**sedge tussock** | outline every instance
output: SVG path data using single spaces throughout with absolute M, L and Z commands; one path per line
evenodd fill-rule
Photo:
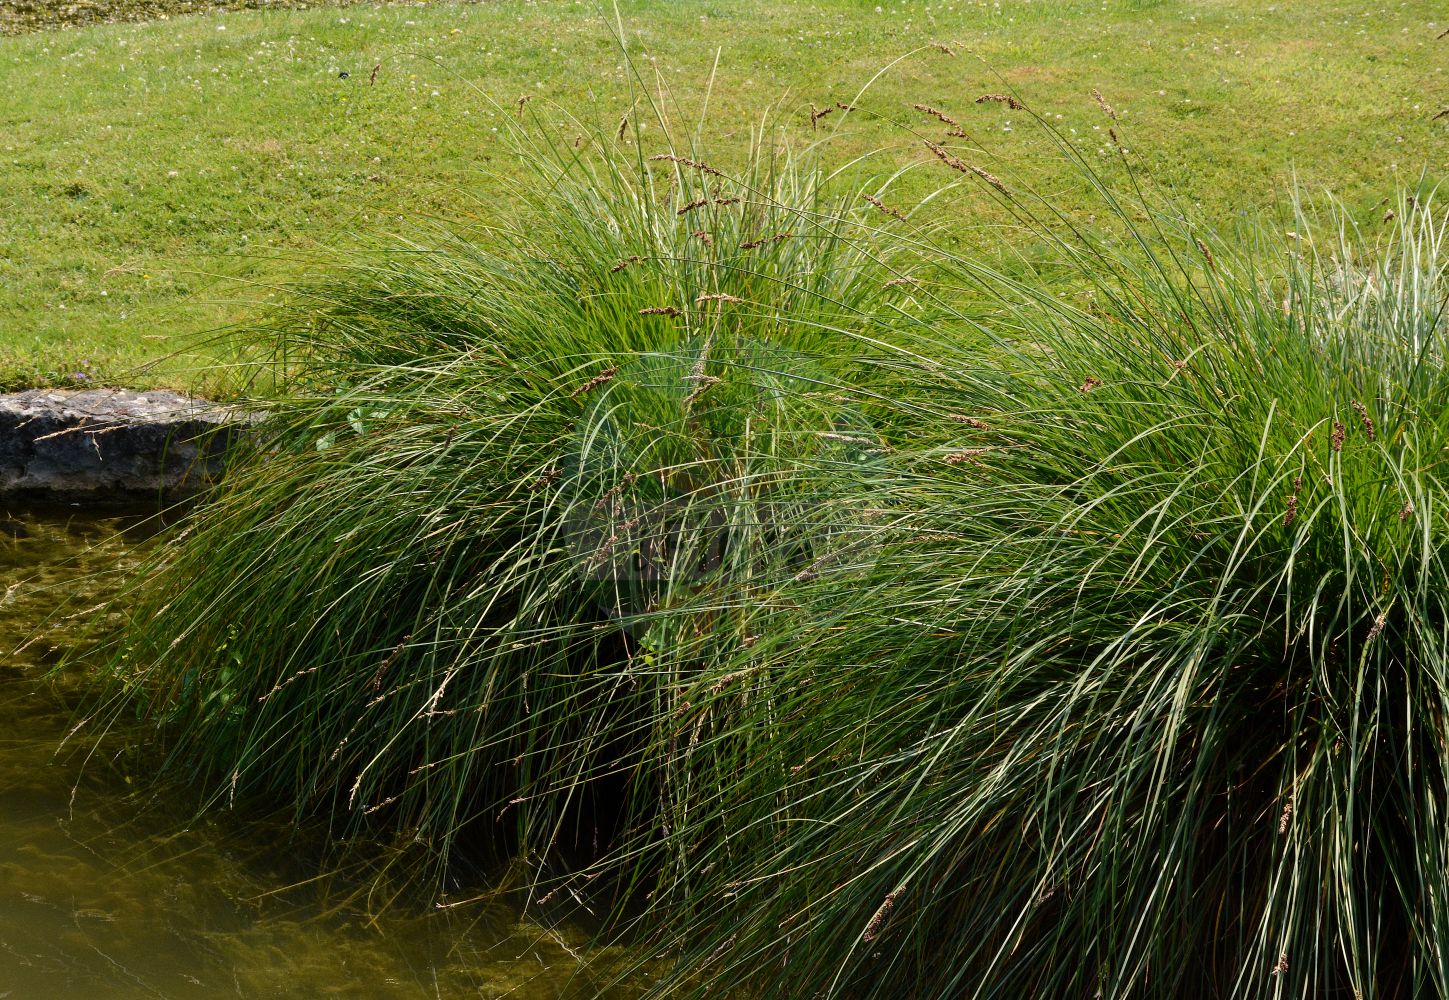
M 1109 225 L 1078 227 L 1023 195 L 1008 206 L 1033 242 L 1031 267 L 1002 269 L 923 226 L 904 237 L 879 224 L 889 188 L 843 192 L 770 140 L 729 162 L 749 206 L 699 222 L 674 206 L 704 196 L 699 181 L 614 148 L 577 157 L 566 134 L 533 136 L 503 107 L 540 182 L 524 188 L 535 228 L 439 236 L 348 259 L 277 323 L 275 352 L 288 366 L 263 439 L 199 505 L 190 537 L 168 536 L 118 613 L 127 621 L 106 662 L 116 712 L 156 718 L 166 771 L 193 779 L 210 805 L 281 801 L 354 837 L 386 835 L 426 853 L 432 886 L 452 886 L 478 859 L 522 858 L 533 897 L 590 908 L 601 942 L 628 941 L 659 1000 L 721 996 L 856 998 L 1056 997 L 1449 996 L 1449 842 L 1438 806 L 1449 787 L 1449 564 L 1442 498 L 1449 475 L 1449 377 L 1441 344 L 1449 241 L 1441 213 L 1427 203 L 1365 239 L 1334 210 L 1294 204 L 1295 255 L 1279 254 L 1282 222 L 1230 231 L 1092 174 Z M 929 141 L 931 155 L 1000 191 L 1000 181 Z M 958 185 L 946 182 L 929 203 L 942 220 Z M 932 295 L 899 295 L 914 273 L 928 277 Z

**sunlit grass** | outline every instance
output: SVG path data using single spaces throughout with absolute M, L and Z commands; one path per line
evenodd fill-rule
M 306 271 L 314 251 L 380 232 L 410 231 L 422 216 L 470 213 L 495 223 L 525 210 L 513 195 L 523 174 L 495 143 L 497 122 L 482 93 L 507 105 L 522 95 L 565 142 L 579 133 L 562 106 L 608 130 L 629 99 L 627 74 L 602 10 L 583 3 L 553 1 L 240 12 L 0 38 L 0 217 L 0 380 L 11 385 L 124 381 L 226 391 L 215 348 L 194 348 L 190 336 L 237 324 L 251 328 L 277 285 Z M 1087 154 L 1105 159 L 1110 143 L 1087 95 L 1096 86 L 1111 98 L 1158 177 L 1215 221 L 1276 205 L 1295 174 L 1306 190 L 1333 189 L 1364 223 L 1382 216 L 1384 190 L 1444 167 L 1438 143 L 1446 122 L 1430 122 L 1442 91 L 1443 60 L 1433 47 L 1444 13 L 1426 0 L 1373 9 L 1337 0 L 1266 6 L 1255 0 L 953 3 L 760 2 L 743 5 L 649 0 L 621 5 L 629 44 L 682 98 L 699 98 L 717 60 L 707 128 L 725 152 L 743 143 L 763 106 L 779 98 L 797 144 L 812 139 L 808 109 L 853 100 L 860 83 L 898 55 L 915 52 L 876 83 L 877 111 L 904 120 L 919 101 L 961 117 L 978 94 L 1016 85 Z M 1065 205 L 1091 210 L 1081 183 L 1056 171 L 1050 148 L 1010 109 L 973 124 L 972 138 Z M 874 169 L 887 174 L 926 155 L 886 123 L 857 117 L 838 146 L 842 153 L 883 150 Z M 961 246 L 996 253 L 1006 217 L 982 203 L 944 218 Z M 908 207 L 936 186 L 918 170 L 899 185 Z M 180 350 L 154 371 L 136 367 Z

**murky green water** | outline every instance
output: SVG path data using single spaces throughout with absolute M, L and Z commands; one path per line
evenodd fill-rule
M 234 821 L 189 822 L 190 806 L 181 792 L 143 793 L 126 771 L 145 755 L 116 753 L 127 741 L 111 736 L 98 752 L 79 744 L 59 750 L 74 721 L 83 678 L 72 676 L 48 686 L 36 682 L 80 632 L 123 568 L 135 561 L 144 533 L 121 519 L 75 519 L 61 511 L 21 514 L 0 512 L 0 920 L 0 1000 L 129 1000 L 133 998 L 510 997 L 519 1000 L 599 995 L 580 961 L 583 935 L 523 923 L 503 901 L 427 912 L 414 904 L 374 907 L 341 877 L 318 882 L 315 856 L 287 831 Z M 636 989 L 614 989 L 603 996 L 636 997 Z

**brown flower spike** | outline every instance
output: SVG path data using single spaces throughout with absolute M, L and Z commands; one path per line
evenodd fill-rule
M 1373 420 L 1368 414 L 1366 407 L 1360 402 L 1356 400 L 1350 404 L 1355 411 L 1359 416 L 1365 431 L 1366 435 L 1371 442 L 1375 437 L 1375 428 Z
M 580 397 L 613 380 L 618 371 L 618 367 L 609 367 L 602 370 L 595 376 L 575 390 L 570 395 L 571 399 Z
M 651 161 L 666 161 L 693 168 L 707 175 L 723 177 L 723 173 L 699 161 L 672 154 L 657 154 L 647 158 Z
M 871 918 L 862 936 L 864 942 L 874 941 L 879 935 L 891 912 L 902 890 L 898 888 L 888 893 L 880 906 Z
M 1025 105 L 1012 95 L 1006 94 L 984 94 L 975 99 L 975 103 L 979 104 L 988 103 L 998 103 L 1005 104 L 1009 109 L 1016 110 L 1025 110 Z
M 951 126 L 956 129 L 960 129 L 961 125 L 957 120 L 938 109 L 932 106 L 920 103 L 912 105 L 914 109 L 922 113 L 936 118 L 942 122 Z
M 1106 100 L 1101 93 L 1099 89 L 1094 88 L 1091 92 L 1091 95 L 1102 111 L 1116 124 L 1119 120 L 1118 116 L 1115 110 Z
M 888 206 L 879 198 L 869 194 L 865 194 L 861 197 L 882 212 L 893 217 L 903 221 L 907 218 L 904 212 L 898 209 Z

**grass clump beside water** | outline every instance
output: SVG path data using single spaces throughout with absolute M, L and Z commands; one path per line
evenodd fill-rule
M 940 381 L 913 401 L 955 411 L 930 440 L 893 458 L 875 561 L 857 572 L 828 572 L 762 603 L 761 642 L 721 665 L 732 685 L 704 676 L 686 697 L 709 767 L 730 776 L 672 815 L 661 918 L 689 944 L 683 966 L 756 983 L 762 996 L 810 996 L 926 996 L 1445 996 L 1445 715 L 1445 375 L 1439 338 L 1444 298 L 1443 215 L 1414 210 L 1389 246 L 1301 226 L 1289 266 L 1265 272 L 1227 245 L 1174 228 L 1141 232 L 1142 248 L 1084 247 L 1091 312 L 1041 300 L 1026 310 L 1004 373 L 938 351 L 931 366 Z M 695 915 L 682 937 L 678 908 Z
M 761 149 L 744 174 L 728 178 L 682 153 L 623 161 L 585 147 L 538 145 L 527 150 L 541 194 L 536 229 L 456 235 L 439 230 L 425 242 L 357 254 L 331 278 L 309 286 L 275 331 L 276 364 L 289 382 L 256 449 L 161 557 L 159 574 L 143 584 L 127 638 L 117 682 L 168 724 L 170 765 L 192 772 L 220 801 L 268 799 L 335 815 L 339 832 L 391 830 L 445 861 L 461 837 L 476 855 L 594 853 L 614 835 L 624 796 L 649 791 L 656 762 L 636 758 L 677 675 L 743 639 L 735 607 L 762 565 L 810 564 L 853 512 L 837 503 L 838 486 L 799 469 L 868 452 L 877 443 L 861 401 L 839 390 L 847 344 L 893 292 L 889 261 L 850 238 L 871 206 L 827 201 L 792 159 Z M 627 766 L 639 774 L 591 784 Z
M 1440 346 L 1445 221 L 1431 201 L 1401 200 L 1386 237 L 1364 238 L 1336 213 L 1220 235 L 1157 204 L 1115 151 L 1109 180 L 1042 121 L 1106 222 L 1091 230 L 963 143 L 925 153 L 1032 234 L 1038 251 L 1004 273 L 859 198 L 824 198 L 813 173 L 760 143 L 745 173 L 726 177 L 684 142 L 620 156 L 610 134 L 523 150 L 541 177 L 536 230 L 448 239 L 352 259 L 332 282 L 312 286 L 275 342 L 292 383 L 262 449 L 230 478 L 144 586 L 117 661 L 118 694 L 165 721 L 170 761 L 204 781 L 215 801 L 285 799 L 354 831 L 384 828 L 440 857 L 479 844 L 523 854 L 543 912 L 557 900 L 615 909 L 613 927 L 676 959 L 657 995 L 700 996 L 736 983 L 759 996 L 1385 996 L 1449 992 L 1447 842 L 1439 812 L 1448 772 L 1443 486 L 1448 382 Z

